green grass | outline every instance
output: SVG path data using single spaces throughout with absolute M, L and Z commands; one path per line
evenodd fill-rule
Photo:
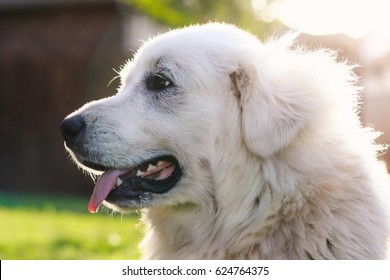
M 140 255 L 137 248 L 142 236 L 137 215 L 114 215 L 105 213 L 89 214 L 87 210 L 88 199 L 68 197 L 33 196 L 0 194 L 0 259 L 19 259 L 23 260 L 36 259 L 53 259 L 57 260 L 78 259 L 138 259 Z

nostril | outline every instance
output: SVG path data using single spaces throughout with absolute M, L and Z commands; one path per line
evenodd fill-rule
M 63 120 L 60 126 L 60 131 L 67 145 L 71 148 L 73 144 L 74 139 L 81 131 L 84 128 L 85 124 L 83 117 L 82 117 L 78 115 Z

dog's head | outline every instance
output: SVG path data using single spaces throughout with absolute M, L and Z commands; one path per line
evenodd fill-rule
M 326 69 L 325 75 L 339 76 L 340 80 L 350 80 L 352 76 L 336 67 L 332 69 L 324 63 L 324 56 L 332 60 L 331 55 L 324 53 L 320 55 L 300 54 L 300 50 L 291 50 L 290 45 L 295 35 L 288 35 L 279 40 L 263 44 L 253 36 L 230 25 L 218 24 L 207 24 L 172 31 L 152 39 L 144 44 L 132 60 L 127 62 L 120 72 L 121 82 L 117 95 L 87 104 L 67 117 L 60 125 L 67 149 L 77 164 L 84 169 L 99 176 L 89 206 L 90 212 L 95 212 L 102 201 L 115 210 L 121 211 L 164 204 L 197 203 L 206 198 L 214 185 L 230 175 L 220 165 L 239 165 L 240 157 L 250 155 L 259 159 L 270 158 L 293 143 L 300 134 L 308 130 L 314 118 L 317 125 L 321 126 L 321 111 L 333 97 L 317 98 L 317 96 L 332 91 L 332 85 L 319 80 L 316 70 L 322 67 Z

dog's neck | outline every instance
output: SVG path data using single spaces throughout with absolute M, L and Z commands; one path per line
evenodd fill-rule
M 149 225 L 148 234 L 143 243 L 145 247 L 153 248 L 153 252 L 147 252 L 146 258 L 171 258 L 175 256 L 179 258 L 234 258 L 238 255 L 250 254 L 251 248 L 250 242 L 245 246 L 246 240 L 256 235 L 259 240 L 273 228 L 277 221 L 275 221 L 293 213 L 292 209 L 298 208 L 299 201 L 287 196 L 287 192 L 281 193 L 275 185 L 275 177 L 286 178 L 291 178 L 291 176 L 280 176 L 282 172 L 287 172 L 287 170 L 281 170 L 279 161 L 279 170 L 274 167 L 272 159 L 264 160 L 248 151 L 243 143 L 237 143 L 242 151 L 236 154 L 219 154 L 223 158 L 214 157 L 217 161 L 209 163 L 213 174 L 217 174 L 213 179 L 213 185 L 207 197 L 213 197 L 203 203 L 185 203 L 172 206 L 164 206 L 144 211 L 144 222 Z M 229 248 L 245 248 L 246 252 L 229 251 Z M 228 164 L 221 166 L 216 162 L 224 162 Z M 294 184 L 294 182 L 279 182 L 283 184 Z M 198 248 L 193 253 L 189 248 Z M 246 162 L 245 166 L 239 162 Z M 283 210 L 279 207 L 283 205 Z

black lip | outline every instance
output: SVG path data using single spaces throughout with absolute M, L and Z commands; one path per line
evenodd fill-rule
M 135 176 L 133 176 L 125 180 L 121 186 L 111 191 L 108 195 L 105 200 L 110 203 L 115 205 L 122 204 L 124 200 L 139 200 L 141 195 L 145 193 L 163 194 L 167 192 L 175 186 L 179 181 L 182 175 L 182 170 L 179 165 L 175 162 L 176 168 L 169 178 L 163 180 L 157 181 L 153 180 L 145 179 Z
M 116 205 L 123 205 L 123 202 L 127 200 L 140 200 L 142 194 L 147 193 L 162 194 L 167 192 L 171 189 L 178 183 L 182 176 L 183 172 L 178 161 L 174 156 L 168 155 L 164 155 L 149 159 L 144 161 L 138 165 L 129 169 L 137 169 L 137 166 L 144 164 L 146 162 L 156 163 L 160 160 L 169 161 L 173 163 L 176 167 L 171 176 L 163 180 L 154 180 L 143 178 L 136 176 L 134 171 L 132 176 L 124 180 L 120 187 L 116 188 L 109 193 L 105 200 L 110 203 Z M 105 171 L 113 168 L 99 164 L 94 163 L 86 161 L 85 160 L 82 164 L 92 169 L 100 171 Z

